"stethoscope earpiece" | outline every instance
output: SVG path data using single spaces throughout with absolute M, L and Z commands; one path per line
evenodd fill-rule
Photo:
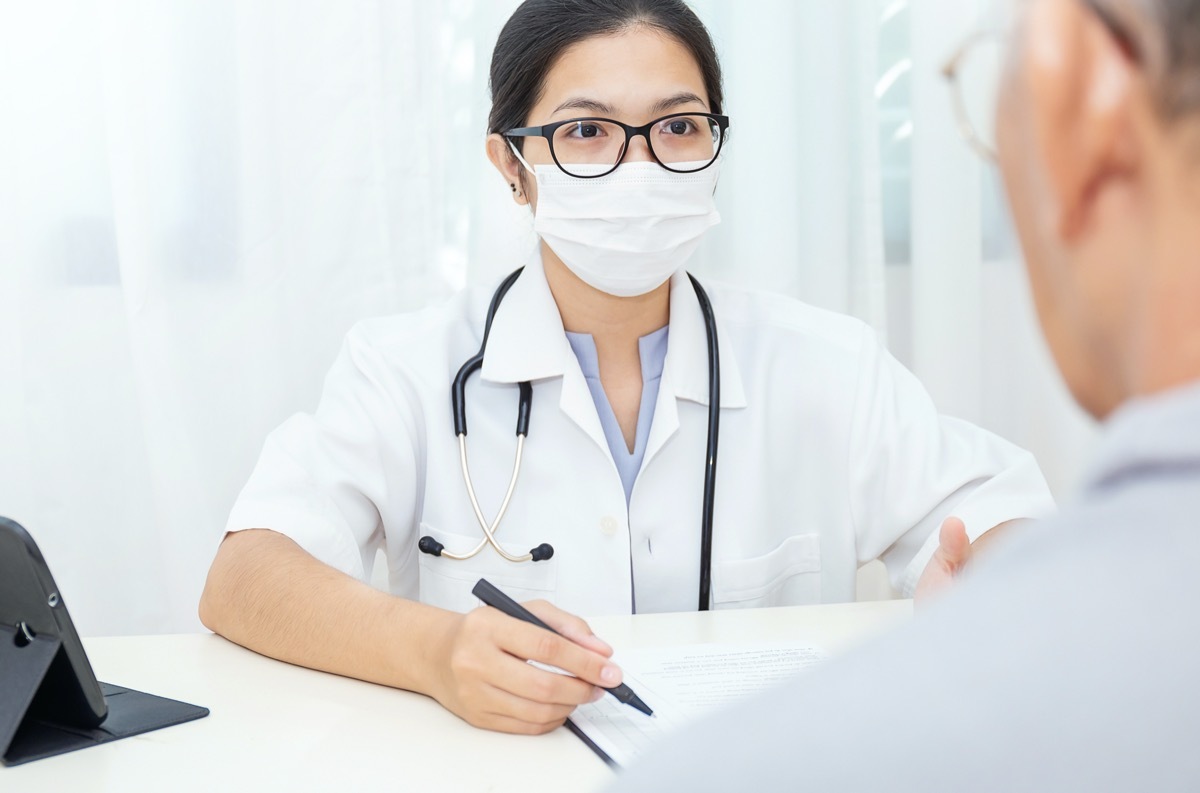
M 419 541 L 418 548 L 423 553 L 435 556 L 441 556 L 445 546 L 430 536 L 424 536 Z
M 530 551 L 531 560 L 534 562 L 548 560 L 553 557 L 554 553 L 553 547 L 547 543 L 543 543 Z

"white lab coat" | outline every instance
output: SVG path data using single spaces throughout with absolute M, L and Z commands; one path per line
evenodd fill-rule
M 419 553 L 417 540 L 429 534 L 454 552 L 472 548 L 482 536 L 464 487 L 451 415 L 450 384 L 457 370 L 479 347 L 491 289 L 468 289 L 445 304 L 419 312 L 363 322 L 349 333 L 315 414 L 295 415 L 269 436 L 257 467 L 233 509 L 227 529 L 269 528 L 288 536 L 318 559 L 355 577 L 367 578 L 380 545 L 385 549 L 392 593 L 460 612 L 478 605 L 469 590 L 484 576 L 519 600 L 543 598 L 582 616 L 696 609 L 708 394 L 707 344 L 702 315 L 686 275 L 672 278 L 668 351 L 644 461 L 628 505 L 591 396 L 536 256 L 510 291 L 496 315 L 482 372 L 467 386 L 469 463 L 485 518 L 492 519 L 507 488 L 513 464 L 519 381 L 534 382 L 532 420 L 516 494 L 496 536 L 516 555 L 547 541 L 556 549 L 550 561 L 518 564 L 505 561 L 490 548 L 464 562 Z M 858 566 L 882 557 L 898 590 L 909 595 L 937 544 L 941 520 L 952 514 L 963 518 L 972 538 L 1009 519 L 1044 517 L 1054 506 L 1033 456 L 965 422 L 940 416 L 917 380 L 882 349 L 870 328 L 856 320 L 772 295 L 707 283 L 718 323 L 721 370 L 721 426 L 713 544 L 712 589 L 716 609 L 853 601 Z

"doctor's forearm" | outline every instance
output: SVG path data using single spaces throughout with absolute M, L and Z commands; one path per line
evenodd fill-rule
M 430 694 L 435 681 L 430 673 L 434 668 L 431 649 L 444 643 L 459 615 L 388 595 L 319 562 L 284 535 L 269 530 L 251 530 L 229 535 L 221 546 L 210 571 L 200 603 L 200 618 L 207 627 L 228 639 L 267 656 L 295 664 L 394 687 Z

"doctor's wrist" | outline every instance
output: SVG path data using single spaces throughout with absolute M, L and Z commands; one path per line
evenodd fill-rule
M 404 598 L 386 595 L 386 606 L 378 612 L 372 625 L 366 626 L 374 638 L 371 646 L 364 646 L 365 654 L 359 662 L 376 664 L 376 672 L 367 678 L 393 687 L 437 698 L 436 693 L 441 683 L 445 648 L 454 632 L 454 626 L 461 615 Z
M 432 607 L 424 607 L 429 609 L 428 619 L 419 635 L 406 637 L 413 648 L 410 660 L 409 675 L 412 679 L 412 690 L 430 697 L 444 704 L 448 689 L 453 683 L 451 665 L 456 637 L 460 632 L 465 615 Z

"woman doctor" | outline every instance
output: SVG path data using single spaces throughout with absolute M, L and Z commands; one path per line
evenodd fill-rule
M 705 231 L 720 220 L 713 205 L 727 130 L 719 65 L 709 34 L 685 4 L 676 0 L 526 0 L 501 32 L 491 67 L 492 109 L 487 152 L 512 200 L 531 209 L 541 245 L 498 303 L 480 368 L 459 392 L 469 440 L 462 439 L 478 512 L 466 484 L 449 393 L 461 365 L 480 350 L 494 289 L 470 290 L 423 312 L 362 323 L 349 334 L 314 415 L 296 415 L 274 432 L 234 508 L 199 607 L 203 623 L 235 642 L 290 662 L 428 694 L 473 725 L 519 733 L 545 732 L 621 679 L 608 647 L 575 615 L 754 607 L 854 600 L 857 567 L 879 557 L 905 594 L 939 588 L 953 577 L 985 532 L 1014 519 L 1038 517 L 1053 508 L 1040 472 L 1030 455 L 970 425 L 940 416 L 917 381 L 884 351 L 862 323 L 787 299 L 706 282 L 695 287 L 683 269 Z M 715 318 L 719 437 L 710 551 L 702 549 L 711 395 L 706 299 Z M 569 637 L 561 638 L 478 605 L 470 589 L 486 576 Z M 529 383 L 529 417 L 516 484 L 510 493 L 522 383 Z M 386 549 L 391 593 L 382 593 L 364 583 L 378 548 Z M 576 679 L 537 669 L 528 659 L 561 667 Z

